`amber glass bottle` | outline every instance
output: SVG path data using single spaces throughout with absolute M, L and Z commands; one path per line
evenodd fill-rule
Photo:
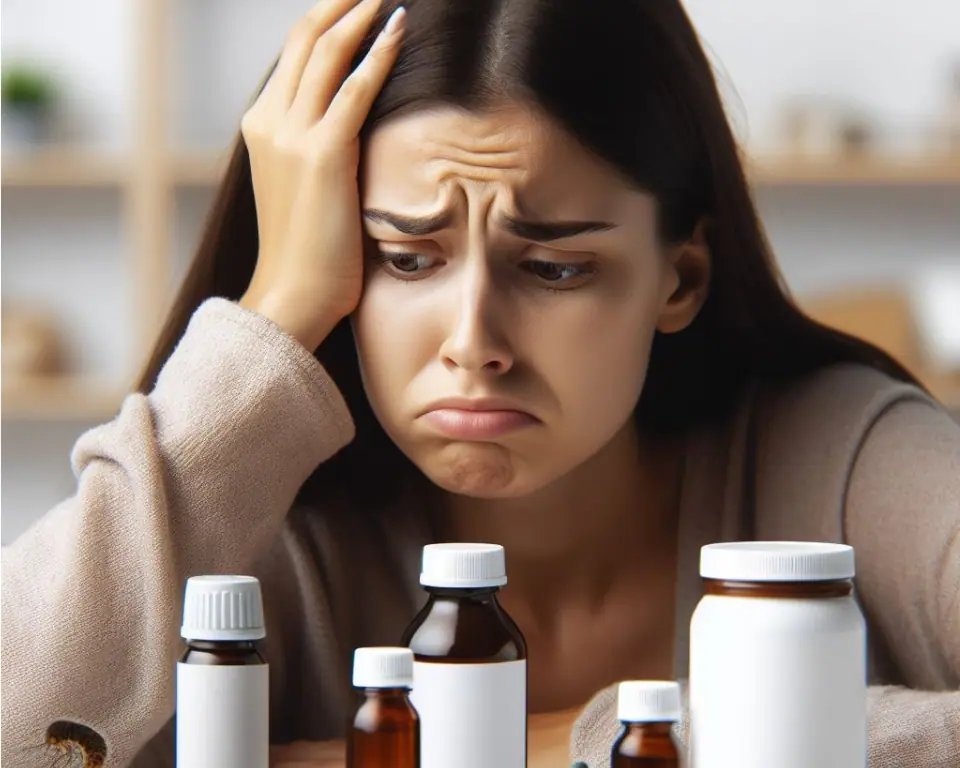
M 354 656 L 353 685 L 361 691 L 362 700 L 348 728 L 347 749 L 347 768 L 420 768 L 420 723 L 418 714 L 410 700 L 410 692 L 413 682 L 413 653 L 407 648 L 374 647 L 357 649 Z
M 413 700 L 421 719 L 422 768 L 525 768 L 527 740 L 527 648 L 520 630 L 498 602 L 499 589 L 506 583 L 505 555 L 502 546 L 489 544 L 437 544 L 424 547 L 421 581 L 430 598 L 405 632 L 401 641 L 415 653 Z
M 680 718 L 681 703 L 678 684 L 671 681 L 625 681 L 618 686 L 618 718 L 622 724 L 622 728 L 611 749 L 610 768 L 677 768 L 680 764 L 680 755 L 671 732 L 672 725 Z

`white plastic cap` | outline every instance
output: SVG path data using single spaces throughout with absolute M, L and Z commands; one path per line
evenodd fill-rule
M 421 585 L 444 588 L 478 588 L 500 586 L 507 584 L 504 549 L 501 545 L 477 543 L 443 543 L 424 546 L 420 581 Z
M 710 544 L 701 548 L 700 575 L 705 578 L 739 581 L 774 582 L 796 582 L 852 579 L 855 574 L 854 549 L 847 545 L 813 542 L 774 541 L 770 542 L 741 542 Z
M 186 583 L 181 637 L 191 640 L 230 641 L 257 640 L 266 636 L 260 583 L 256 578 L 247 576 L 223 575 L 191 576 Z
M 359 688 L 412 688 L 413 684 L 414 654 L 409 648 L 395 647 L 365 647 L 355 649 L 353 667 L 353 686 Z
M 681 718 L 681 700 L 679 683 L 672 681 L 624 681 L 618 685 L 618 720 L 631 723 L 654 722 L 675 722 Z

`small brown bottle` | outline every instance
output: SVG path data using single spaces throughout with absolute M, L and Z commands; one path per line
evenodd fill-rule
M 353 673 L 353 686 L 362 691 L 363 698 L 348 729 L 347 746 L 347 768 L 420 768 L 420 721 L 416 710 L 411 703 L 409 695 L 413 682 L 413 653 L 407 648 L 371 647 L 357 649 L 354 656 Z
M 680 764 L 680 756 L 671 732 L 672 725 L 679 719 L 681 707 L 679 685 L 671 681 L 625 681 L 618 686 L 618 719 L 622 724 L 622 729 L 611 749 L 610 768 L 677 768 Z
M 269 669 L 256 643 L 266 636 L 260 586 L 257 579 L 247 576 L 214 575 L 190 577 L 186 585 L 181 636 L 187 641 L 187 648 L 177 665 L 176 706 L 176 764 L 178 768 L 267 768 L 269 761 Z
M 497 601 L 499 590 L 506 582 L 504 547 L 490 544 L 447 544 L 432 544 L 424 548 L 420 581 L 430 598 L 403 635 L 402 642 L 415 653 L 413 700 L 421 719 L 421 751 L 423 768 L 525 768 L 527 749 L 527 654 L 525 641 L 518 627 Z

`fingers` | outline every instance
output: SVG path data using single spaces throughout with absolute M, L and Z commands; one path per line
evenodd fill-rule
M 268 82 L 261 98 L 266 108 L 281 114 L 286 113 L 295 98 L 305 68 L 310 58 L 317 40 L 323 35 L 342 17 L 356 5 L 357 0 L 321 0 L 291 28 L 275 71 Z
M 400 5 L 393 13 L 382 31 L 363 60 L 338 90 L 324 118 L 325 131 L 331 131 L 341 141 L 349 142 L 356 138 L 397 57 L 403 36 L 406 10 Z
M 289 112 L 290 125 L 309 127 L 323 116 L 335 95 L 349 73 L 350 66 L 358 48 L 374 21 L 383 0 L 362 0 L 317 40 L 303 73 L 296 96 Z

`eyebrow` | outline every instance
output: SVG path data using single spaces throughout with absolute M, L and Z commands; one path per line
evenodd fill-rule
M 607 231 L 617 227 L 614 223 L 599 221 L 590 221 L 552 222 L 525 220 L 508 217 L 503 222 L 506 229 L 520 238 L 536 242 L 548 242 L 590 233 Z
M 608 231 L 619 225 L 602 221 L 584 221 L 554 222 L 527 220 L 510 217 L 504 217 L 502 224 L 506 230 L 518 237 L 535 242 L 550 242 L 589 233 Z M 371 222 L 387 224 L 403 234 L 414 236 L 423 236 L 435 233 L 449 227 L 452 217 L 449 211 L 426 217 L 414 217 L 401 215 L 378 209 L 365 209 L 362 216 Z
M 422 236 L 434 233 L 449 227 L 452 216 L 449 212 L 442 212 L 435 215 L 424 217 L 415 217 L 405 216 L 378 209 L 367 209 L 363 211 L 363 218 L 376 223 L 384 223 L 404 234 L 412 236 Z

